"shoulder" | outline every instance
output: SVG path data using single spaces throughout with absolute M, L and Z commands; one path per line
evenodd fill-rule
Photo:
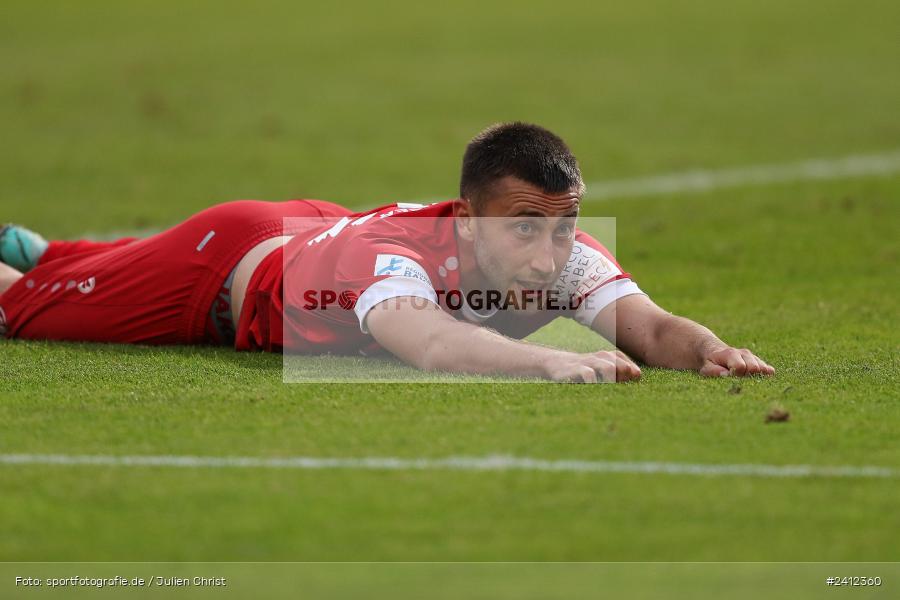
M 557 292 L 566 297 L 573 298 L 583 297 L 603 284 L 616 279 L 629 278 L 629 274 L 625 273 L 612 254 L 604 245 L 592 236 L 578 229 L 569 258 L 561 272 L 556 285 Z

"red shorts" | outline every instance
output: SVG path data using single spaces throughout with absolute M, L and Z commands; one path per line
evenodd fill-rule
M 200 344 L 217 342 L 208 324 L 210 309 L 227 277 L 247 251 L 265 239 L 292 233 L 282 227 L 284 217 L 344 216 L 351 211 L 331 203 L 312 200 L 269 202 L 244 200 L 221 204 L 202 211 L 179 225 L 146 239 L 127 238 L 113 242 L 52 242 L 38 264 L 0 296 L 0 317 L 5 319 L 8 338 L 155 344 Z

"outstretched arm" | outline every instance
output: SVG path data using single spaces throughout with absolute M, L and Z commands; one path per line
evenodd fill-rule
M 40 234 L 22 226 L 13 224 L 0 226 L 0 262 L 12 267 L 23 273 L 31 270 L 39 264 L 51 261 L 57 258 L 78 254 L 84 255 L 101 252 L 130 243 L 138 239 L 133 237 L 101 242 L 88 240 L 63 241 L 59 240 L 47 241 Z
M 640 378 L 640 369 L 622 353 L 600 352 L 585 354 L 572 353 L 508 338 L 492 330 L 457 320 L 436 305 L 413 297 L 400 297 L 386 300 L 372 308 L 366 316 L 366 327 L 379 344 L 402 360 L 420 369 L 473 374 L 503 374 L 521 377 L 538 377 L 558 381 L 594 383 L 598 381 L 624 381 Z
M 675 316 L 663 310 L 644 294 L 634 294 L 619 299 L 602 310 L 593 321 L 592 329 L 612 341 L 630 356 L 649 366 L 695 370 L 704 376 L 751 375 L 771 375 L 775 373 L 775 369 L 748 350 L 733 348 L 721 340 L 707 328 L 686 318 Z

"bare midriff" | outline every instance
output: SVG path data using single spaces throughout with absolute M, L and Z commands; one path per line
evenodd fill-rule
M 249 250 L 237 264 L 231 290 L 231 306 L 233 323 L 236 328 L 239 323 L 242 305 L 245 298 L 248 285 L 256 269 L 265 257 L 288 242 L 293 236 L 279 236 L 262 241 Z

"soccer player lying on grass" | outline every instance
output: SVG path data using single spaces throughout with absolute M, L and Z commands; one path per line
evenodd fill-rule
M 625 381 L 640 378 L 640 369 L 628 356 L 646 365 L 695 370 L 706 376 L 773 374 L 775 370 L 746 349 L 731 348 L 703 326 L 662 310 L 646 296 L 602 244 L 575 227 L 584 186 L 576 159 L 561 138 L 535 125 L 515 123 L 492 126 L 471 140 L 463 159 L 459 199 L 424 206 L 397 204 L 357 213 L 328 202 L 305 200 L 279 202 L 237 201 L 210 207 L 171 229 L 145 239 L 126 238 L 112 242 L 46 241 L 18 225 L 4 228 L 0 239 L 0 333 L 17 338 L 153 344 L 229 344 L 237 349 L 318 354 L 370 354 L 384 349 L 420 369 L 476 374 L 500 374 L 574 382 Z M 623 351 L 580 354 L 519 340 L 561 315 L 574 319 L 614 342 Z

